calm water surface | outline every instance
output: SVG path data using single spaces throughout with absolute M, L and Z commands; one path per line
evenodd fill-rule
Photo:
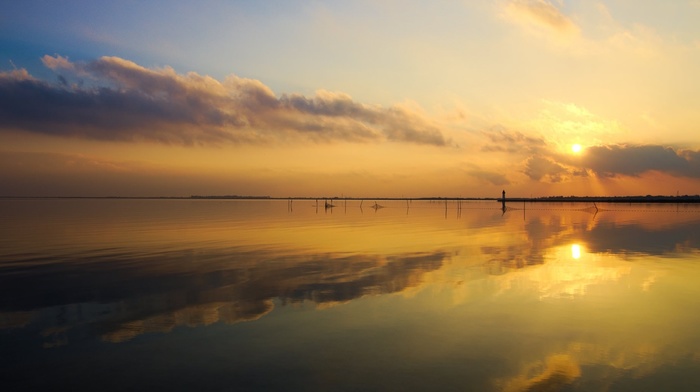
M 496 202 L 379 201 L 385 208 L 370 208 L 374 201 L 334 201 L 336 208 L 315 207 L 315 201 L 179 200 L 2 199 L 0 207 L 0 390 L 312 390 L 611 391 L 700 391 L 700 205 L 627 205 L 545 204 L 511 205 L 504 214 Z

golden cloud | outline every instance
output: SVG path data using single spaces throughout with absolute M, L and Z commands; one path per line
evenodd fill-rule
M 512 21 L 528 27 L 532 26 L 562 35 L 578 34 L 579 30 L 578 26 L 558 8 L 548 0 L 514 0 L 507 3 L 505 8 L 506 14 Z

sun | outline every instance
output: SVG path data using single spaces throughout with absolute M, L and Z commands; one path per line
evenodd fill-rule
M 575 154 L 577 154 L 581 152 L 582 151 L 582 147 L 580 144 L 576 143 L 571 146 L 571 151 Z
M 581 258 L 581 246 L 578 244 L 572 244 L 571 246 L 571 250 L 572 258 L 577 260 Z

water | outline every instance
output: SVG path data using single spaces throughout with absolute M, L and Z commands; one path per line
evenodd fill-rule
M 591 205 L 559 203 L 511 205 L 505 213 L 496 202 L 379 201 L 385 208 L 369 208 L 375 201 L 336 201 L 330 210 L 306 200 L 223 200 L 0 199 L 0 386 L 4 390 L 311 390 L 620 391 L 700 391 L 700 205 Z

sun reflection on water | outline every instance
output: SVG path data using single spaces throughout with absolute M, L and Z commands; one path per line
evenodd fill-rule
M 56 378 L 65 358 L 76 358 L 88 372 L 93 362 L 122 369 L 125 349 L 158 366 L 139 370 L 144 377 L 159 376 L 170 359 L 175 370 L 187 362 L 188 371 L 212 374 L 241 389 L 270 390 L 269 385 L 245 384 L 250 380 L 272 379 L 267 369 L 282 369 L 284 374 L 306 372 L 312 383 L 320 379 L 333 380 L 323 386 L 350 385 L 359 389 L 385 389 L 390 381 L 405 388 L 403 371 L 408 365 L 417 373 L 413 380 L 441 378 L 446 384 L 468 390 L 605 390 L 608 385 L 624 385 L 627 390 L 643 382 L 659 390 L 694 390 L 652 384 L 668 381 L 668 371 L 678 372 L 680 383 L 700 382 L 696 372 L 700 360 L 699 313 L 687 311 L 700 306 L 700 267 L 697 262 L 700 214 L 663 213 L 650 208 L 610 206 L 593 215 L 586 206 L 551 203 L 503 212 L 493 202 L 468 204 L 460 216 L 440 203 L 414 201 L 409 208 L 398 202 L 376 212 L 360 209 L 358 200 L 346 210 L 319 212 L 306 201 L 296 202 L 294 211 L 286 210 L 287 201 L 202 202 L 158 200 L 3 200 L 5 219 L 0 228 L 0 293 L 0 347 L 14 359 L 0 379 L 26 368 Z M 186 358 L 205 357 L 214 353 L 221 367 L 204 360 L 193 364 Z M 178 380 L 148 378 L 143 382 L 169 384 Z M 413 390 L 426 390 L 436 385 L 416 384 Z M 53 350 L 50 355 L 34 350 L 34 346 Z M 379 386 L 375 379 L 395 373 Z M 289 365 L 284 358 L 306 358 Z M 279 379 L 292 386 L 299 378 Z M 173 347 L 164 354 L 163 344 Z

